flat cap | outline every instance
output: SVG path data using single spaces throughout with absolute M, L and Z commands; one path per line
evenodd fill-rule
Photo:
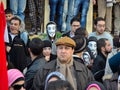
M 64 37 L 62 37 L 57 40 L 55 44 L 56 44 L 56 46 L 60 45 L 64 45 L 72 47 L 76 47 L 76 44 L 74 40 L 66 36 Z

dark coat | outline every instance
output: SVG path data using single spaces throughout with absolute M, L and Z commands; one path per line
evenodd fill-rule
M 105 79 L 103 82 L 103 83 L 106 88 L 106 90 L 118 90 L 118 73 L 116 73 L 118 72 L 114 73 L 111 79 Z
M 44 57 L 38 56 L 38 57 L 34 59 L 31 63 L 31 65 L 30 63 L 27 67 L 27 71 L 25 75 L 25 86 L 26 90 L 31 90 L 32 85 L 34 77 L 35 73 L 36 74 L 40 67 L 43 67 L 41 66 L 45 65 L 46 61 L 45 61 Z
M 106 57 L 101 53 L 99 53 L 99 56 L 98 54 L 94 61 L 92 69 L 92 71 L 94 75 L 95 80 L 101 82 L 102 82 L 102 78 L 104 74 L 104 71 L 106 63 Z
M 86 67 L 82 64 L 79 62 L 74 60 L 73 63 L 75 64 L 73 66 L 75 71 L 75 75 L 77 82 L 76 80 L 77 84 L 77 88 L 79 88 L 76 90 L 84 90 L 86 86 L 88 83 L 89 82 L 93 80 L 94 80 L 94 78 L 92 74 L 87 68 L 88 67 Z M 44 90 L 45 81 L 47 76 L 50 72 L 56 71 L 56 67 L 57 63 L 56 61 L 58 60 L 54 60 L 48 63 L 42 68 L 40 68 L 40 69 L 37 73 L 34 79 L 33 84 L 33 89 L 31 90 Z
M 9 34 L 9 40 L 10 42 L 5 45 L 7 45 L 11 47 L 11 49 L 9 53 L 7 53 L 8 57 L 10 58 L 7 58 L 11 60 L 9 61 L 13 63 L 11 64 L 15 65 L 13 66 L 18 69 L 22 72 L 24 68 L 28 65 L 28 60 L 27 62 L 28 58 L 27 54 L 28 55 L 27 49 L 25 45 L 23 40 L 21 39 L 19 35 L 15 36 L 15 39 L 14 37 L 13 42 L 11 37 Z
M 70 31 L 69 31 L 65 33 L 63 33 L 62 37 L 66 36 L 70 37 Z

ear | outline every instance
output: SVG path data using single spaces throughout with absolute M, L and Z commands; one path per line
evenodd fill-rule
M 97 26 L 94 24 L 94 25 L 95 30 Z
M 101 47 L 101 51 L 105 51 L 105 47 Z

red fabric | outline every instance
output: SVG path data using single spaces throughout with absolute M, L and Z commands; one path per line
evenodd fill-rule
M 8 80 L 7 73 L 6 60 L 5 44 L 4 41 L 4 32 L 6 24 L 5 14 L 4 11 L 4 7 L 2 2 L 0 2 L 0 90 L 8 90 Z

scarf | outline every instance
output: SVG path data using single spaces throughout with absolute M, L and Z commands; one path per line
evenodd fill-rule
M 68 80 L 74 89 L 75 90 L 77 90 L 77 85 L 76 80 L 74 74 L 71 69 L 71 68 L 73 65 L 73 59 L 71 59 L 70 63 L 66 64 L 61 64 L 59 60 L 57 58 L 57 63 L 58 71 L 64 75 L 66 79 L 67 80 Z

